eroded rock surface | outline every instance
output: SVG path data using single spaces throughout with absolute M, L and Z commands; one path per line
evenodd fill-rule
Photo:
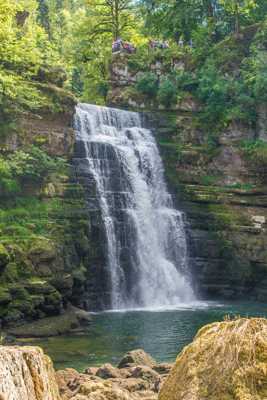
M 0 346 L 0 400 L 60 400 L 58 388 L 55 378 L 54 370 L 51 360 L 43 352 L 40 348 L 34 347 L 8 347 Z
M 240 319 L 232 321 L 226 321 L 205 326 L 198 333 L 194 341 L 181 352 L 176 361 L 175 365 L 163 386 L 159 396 L 159 400 L 236 400 L 263 400 L 267 398 L 267 319 Z

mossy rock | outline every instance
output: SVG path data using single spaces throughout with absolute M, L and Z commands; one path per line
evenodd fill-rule
M 54 292 L 56 290 L 55 289 L 51 284 L 44 280 L 33 280 L 25 283 L 25 287 L 30 294 L 33 295 L 48 295 Z
M 28 291 L 24 288 L 25 287 L 19 284 L 15 284 L 17 285 L 10 286 L 9 291 L 10 289 L 10 293 L 13 299 L 18 300 L 25 300 L 29 299 L 29 295 Z
M 63 309 L 62 296 L 55 288 L 54 291 L 45 297 L 45 302 L 42 306 L 41 308 L 46 314 L 51 315 L 56 315 L 62 312 Z
M 220 399 L 229 400 L 247 399 L 262 400 L 267 397 L 267 376 L 266 372 L 267 360 L 267 320 L 262 318 L 230 320 L 205 326 L 199 331 L 192 344 L 186 347 L 177 358 L 176 363 L 161 390 L 158 400 L 178 400 L 195 399 L 216 400 Z
M 8 263 L 10 259 L 9 253 L 8 252 L 6 248 L 1 244 L 0 245 L 0 271 L 3 270 Z
M 51 261 L 55 259 L 57 255 L 56 247 L 55 247 L 54 243 L 48 240 L 44 239 L 45 240 L 39 240 L 34 243 L 31 247 L 29 251 L 29 257 L 32 261 L 34 265 L 37 265 L 42 262 L 47 262 Z
M 90 322 L 91 318 L 89 313 L 72 307 L 69 307 L 64 314 L 51 317 L 44 318 L 41 320 L 19 326 L 8 330 L 8 333 L 20 338 L 48 337 L 50 337 L 69 333 L 73 330 L 79 329 L 83 326 L 87 326 Z

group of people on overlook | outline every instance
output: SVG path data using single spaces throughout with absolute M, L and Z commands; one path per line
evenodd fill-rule
M 123 52 L 125 52 L 129 54 L 134 54 L 136 51 L 136 47 L 132 44 L 128 42 L 123 41 L 121 38 L 118 38 L 112 42 L 112 52 L 113 54 Z M 152 49 L 167 49 L 170 47 L 168 41 L 150 40 L 149 43 L 149 48 Z M 185 43 L 182 37 L 181 36 L 177 44 L 181 47 L 184 47 Z M 189 47 L 193 48 L 193 42 L 191 38 L 189 42 Z

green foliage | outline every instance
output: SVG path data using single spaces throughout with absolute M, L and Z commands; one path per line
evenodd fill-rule
M 21 191 L 23 183 L 28 180 L 38 183 L 42 181 L 48 175 L 55 171 L 60 171 L 64 166 L 65 161 L 59 158 L 54 159 L 49 156 L 41 149 L 35 146 L 31 146 L 27 151 L 19 150 L 11 154 L 6 157 L 0 156 L 0 193 L 3 195 L 9 195 L 18 193 Z
M 249 88 L 244 80 L 242 75 L 240 75 L 238 80 L 235 75 L 223 74 L 213 60 L 208 60 L 200 71 L 198 77 L 198 88 L 196 93 L 201 102 L 204 104 L 204 110 L 203 119 L 209 124 L 215 123 L 217 126 L 222 127 L 226 126 L 233 120 L 242 120 L 252 124 L 255 120 L 255 113 L 254 108 L 255 104 L 255 100 Z
M 236 183 L 231 185 L 226 185 L 226 188 L 232 189 L 236 189 L 244 191 L 249 191 L 253 189 L 254 187 L 255 186 L 249 183 Z
M 92 17 L 92 21 L 93 23 L 90 31 L 90 35 L 92 39 L 97 36 L 109 33 L 111 34 L 114 40 L 124 35 L 128 28 L 134 25 L 134 18 L 132 4 L 133 4 L 132 0 L 105 0 L 101 2 L 94 0 L 89 0 L 89 13 Z
M 242 27 L 258 21 L 262 19 L 263 15 L 266 15 L 266 2 L 263 0 L 258 1 L 252 0 L 220 0 L 216 1 L 212 0 L 183 0 L 179 1 L 155 0 L 141 0 L 142 13 L 145 17 L 145 34 L 168 38 L 178 41 L 181 36 L 188 42 L 191 37 L 199 44 L 201 41 L 205 48 L 210 41 L 217 42 L 232 32 L 239 32 Z M 203 41 L 203 32 L 205 32 L 206 41 Z
M 267 143 L 261 140 L 257 139 L 258 140 L 253 140 L 243 141 L 241 144 L 241 148 L 247 160 L 250 167 L 257 176 L 266 184 L 267 162 Z
M 241 148 L 247 157 L 252 158 L 258 154 L 267 154 L 267 144 L 266 142 L 259 139 L 255 140 L 246 140 L 241 142 Z
M 201 184 L 207 186 L 211 186 L 215 185 L 218 178 L 218 177 L 210 175 L 204 175 L 206 176 L 202 176 L 200 180 Z
M 156 96 L 158 92 L 158 79 L 157 75 L 151 72 L 146 72 L 148 73 L 143 74 L 138 80 L 136 87 L 139 92 L 152 98 Z
M 165 107 L 169 107 L 177 102 L 177 89 L 171 80 L 167 78 L 164 78 L 159 85 L 158 96 L 159 103 L 164 105 Z

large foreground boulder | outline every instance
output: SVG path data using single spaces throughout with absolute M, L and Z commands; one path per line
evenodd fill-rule
M 43 352 L 39 347 L 10 347 L 0 346 L 0 400 L 60 400 L 58 388 L 55 378 L 54 371 L 51 360 Z
M 199 331 L 194 341 L 181 352 L 176 361 L 175 365 L 160 391 L 159 400 L 267 400 L 267 319 L 255 319 L 240 319 L 207 325 Z

